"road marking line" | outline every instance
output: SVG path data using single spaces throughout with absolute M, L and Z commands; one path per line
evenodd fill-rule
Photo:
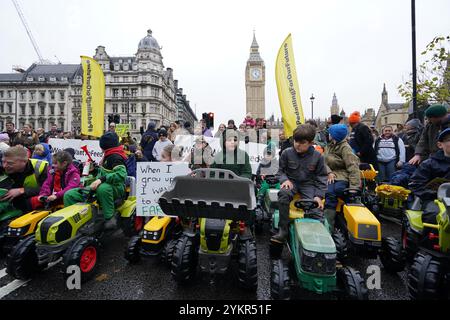
M 31 280 L 32 279 L 27 279 L 29 280 L 14 280 L 6 285 L 0 288 L 0 299 L 1 299 L 16 290 L 23 286 Z M 47 270 L 51 268 L 63 260 L 61 258 L 56 261 L 49 264 L 47 268 L 43 270 Z M 7 269 L 2 269 L 4 270 L 0 270 L 0 278 L 1 278 L 7 275 L 6 270 Z
M 30 280 L 15 280 L 13 281 L 7 285 L 0 288 L 0 299 L 1 299 L 24 285 L 30 281 Z

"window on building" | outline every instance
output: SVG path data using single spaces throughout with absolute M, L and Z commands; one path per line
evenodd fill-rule
M 66 104 L 59 104 L 60 114 L 60 115 L 64 115 L 65 105 Z
M 45 129 L 45 120 L 39 120 L 38 122 L 40 127 Z
M 21 100 L 25 100 L 26 96 L 26 92 L 24 91 L 20 91 L 20 98 Z
M 55 114 L 55 104 L 50 104 L 49 106 L 50 110 L 50 114 L 53 115 Z
M 151 91 L 151 95 L 155 97 L 159 97 L 159 88 L 152 88 Z
M 35 100 L 35 92 L 34 91 L 30 91 L 30 100 L 33 101 Z
M 142 110 L 142 113 L 146 113 L 146 104 L 144 103 L 143 102 L 141 106 Z
M 121 108 L 122 112 L 122 113 L 126 113 L 127 111 L 127 104 L 122 104 Z
M 388 122 L 388 118 L 386 117 L 383 119 L 385 120 L 385 124 L 389 123 Z
M 112 112 L 114 113 L 118 113 L 118 104 L 113 104 L 112 107 Z
M 131 113 L 136 113 L 136 104 L 131 104 Z
M 141 125 L 144 129 L 145 131 L 147 128 L 146 119 L 142 119 L 141 121 Z
M 34 81 L 33 80 L 33 77 L 27 77 L 27 81 L 30 82 Z
M 61 81 L 68 81 L 68 78 L 64 76 L 62 78 L 61 76 Z
M 38 108 L 40 108 L 40 115 L 45 115 L 45 105 L 42 105 Z
M 26 108 L 25 104 L 21 104 L 20 107 L 20 112 L 21 110 L 20 114 L 22 115 L 25 115 L 25 106 Z
M 4 104 L 2 104 L 4 103 L 0 104 L 0 113 L 3 114 L 4 112 Z
M 114 69 L 115 71 L 119 71 L 120 70 L 120 66 L 119 63 L 115 63 L 114 65 Z
M 136 97 L 137 95 L 138 89 L 133 88 L 132 90 L 131 88 L 131 95 L 132 97 Z
M 45 91 L 40 91 L 40 97 L 41 99 L 45 99 L 45 93 L 46 95 Z
M 44 77 L 40 77 L 39 76 L 38 81 L 43 82 L 45 81 L 45 78 Z
M 152 83 L 157 84 L 159 83 L 159 77 L 154 75 L 152 75 L 151 78 Z
M 113 97 L 115 98 L 119 97 L 119 89 L 113 89 Z
M 136 119 L 131 119 L 131 128 L 132 130 L 136 130 Z
M 129 89 L 122 89 L 122 95 L 123 97 L 127 97 L 129 93 L 128 90 Z
M 64 100 L 65 98 L 65 92 L 63 91 L 59 91 L 59 94 L 60 100 Z
M 55 91 L 51 91 L 49 92 L 50 96 L 50 100 L 55 100 Z
M 64 121 L 60 121 L 60 129 L 61 127 L 64 131 L 65 123 Z
M 129 70 L 129 66 L 128 63 L 124 63 L 123 65 L 123 69 L 124 71 L 128 71 Z
M 0 98 L 3 98 L 4 96 L 4 92 L 2 89 L 0 92 Z
M 13 112 L 12 109 L 13 111 L 12 104 L 8 104 L 8 112 L 11 114 Z
M 56 77 L 50 77 L 50 82 L 56 82 Z
M 115 83 L 119 82 L 119 77 L 118 76 L 114 76 L 114 82 L 117 82 Z
M 30 115 L 35 115 L 35 105 L 34 104 L 30 104 Z

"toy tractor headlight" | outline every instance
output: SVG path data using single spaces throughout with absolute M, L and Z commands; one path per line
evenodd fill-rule
M 162 230 L 154 231 L 150 231 L 144 230 L 143 234 L 143 238 L 146 240 L 148 240 L 155 241 L 160 239 L 162 232 Z
M 301 262 L 301 266 L 304 271 L 312 272 L 313 270 L 313 266 L 315 256 L 316 258 L 317 253 L 309 251 L 304 249 L 300 249 Z
M 14 237 L 19 237 L 25 235 L 28 231 L 30 227 L 30 225 L 28 225 L 20 228 L 16 228 L 8 227 L 7 232 L 7 236 Z

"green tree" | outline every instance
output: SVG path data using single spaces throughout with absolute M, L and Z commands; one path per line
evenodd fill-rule
M 426 49 L 420 54 L 426 57 L 426 60 L 417 68 L 417 104 L 423 106 L 429 103 L 446 103 L 450 104 L 450 54 L 449 50 L 450 46 L 450 36 L 440 36 L 434 38 L 426 47 Z M 399 94 L 408 101 L 412 101 L 412 79 L 398 86 Z

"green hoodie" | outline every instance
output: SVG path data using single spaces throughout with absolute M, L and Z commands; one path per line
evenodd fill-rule
M 349 188 L 360 188 L 360 180 L 359 159 L 353 152 L 350 146 L 346 140 L 337 143 L 334 140 L 328 144 L 328 145 L 325 149 L 325 153 L 324 155 L 326 164 L 329 170 L 327 171 L 334 173 L 336 176 L 336 180 L 347 181 L 349 182 Z
M 248 154 L 244 151 L 238 148 L 237 148 L 234 153 L 228 153 L 224 154 L 222 150 L 215 156 L 214 162 L 211 166 L 211 168 L 215 168 L 229 170 L 233 172 L 237 175 L 241 177 L 251 179 L 252 177 L 252 170 L 251 168 Z

